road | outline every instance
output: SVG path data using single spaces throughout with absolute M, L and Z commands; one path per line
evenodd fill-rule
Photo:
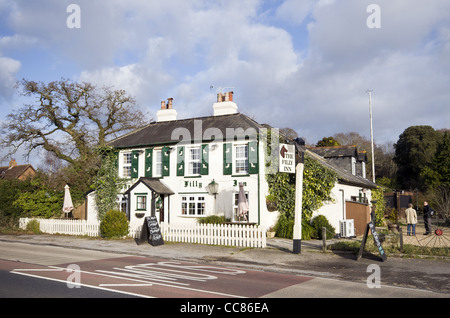
M 220 298 L 248 298 L 339 297 L 450 297 L 450 295 L 409 288 L 381 285 L 371 284 L 303 275 L 297 275 L 255 270 L 217 264 L 209 264 L 142 256 L 119 254 L 105 252 L 12 242 L 0 242 L 0 297 L 78 297 L 82 298 L 109 297 L 187 298 L 191 299 Z

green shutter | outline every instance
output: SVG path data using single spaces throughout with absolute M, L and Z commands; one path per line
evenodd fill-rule
M 227 143 L 223 144 L 223 174 L 226 175 L 231 175 L 232 173 L 232 144 L 230 143 Z
M 114 159 L 115 169 L 117 169 L 118 171 L 119 167 L 119 152 L 115 151 L 113 155 L 114 157 Z
M 201 175 L 208 175 L 209 173 L 209 146 L 208 144 L 204 144 L 201 148 L 202 154 L 201 173 Z
M 153 173 L 153 148 L 149 148 L 145 150 L 145 177 L 152 177 Z
M 138 178 L 139 176 L 139 151 L 135 151 L 137 150 L 133 151 L 132 152 L 132 156 L 131 173 L 131 178 Z
M 170 174 L 170 147 L 164 147 L 163 146 L 161 156 L 162 154 L 162 176 L 169 176 Z
M 184 176 L 185 162 L 184 163 L 185 153 L 185 147 L 181 146 L 177 148 L 177 171 L 176 175 L 179 176 Z
M 249 172 L 249 174 L 257 174 L 258 172 L 258 143 L 256 142 L 249 142 L 248 147 Z

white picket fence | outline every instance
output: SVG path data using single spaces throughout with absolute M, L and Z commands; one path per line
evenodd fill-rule
M 165 240 L 175 242 L 182 242 L 213 245 L 220 245 L 244 247 L 249 247 L 266 248 L 266 231 L 260 226 L 255 225 L 235 224 L 161 224 L 161 231 Z
M 85 220 L 61 219 L 51 219 L 29 218 L 19 218 L 19 228 L 26 229 L 28 223 L 32 220 L 37 220 L 39 223 L 41 232 L 49 234 L 57 234 L 78 235 L 82 236 L 84 235 L 92 237 L 100 236 L 100 223 L 98 222 L 93 223 Z
M 264 228 L 256 225 L 234 224 L 170 224 L 160 223 L 161 232 L 165 241 L 174 242 L 180 242 L 201 244 L 264 248 L 266 247 L 266 232 Z M 49 234 L 84 235 L 92 237 L 100 236 L 100 222 L 95 223 L 84 220 L 60 219 L 36 219 L 39 223 L 41 232 Z M 129 227 L 129 237 L 139 237 L 141 231 L 142 225 L 135 227 Z M 26 229 L 27 223 L 34 219 L 30 218 L 21 218 L 19 221 L 19 228 Z

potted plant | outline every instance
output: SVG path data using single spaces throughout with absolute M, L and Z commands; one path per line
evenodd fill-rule
M 272 238 L 275 237 L 275 233 L 276 233 L 274 229 L 272 228 L 274 227 L 270 227 L 267 231 L 267 236 L 268 238 Z
M 389 215 L 388 220 L 388 229 L 393 232 L 399 231 L 398 230 L 398 211 L 394 208 Z

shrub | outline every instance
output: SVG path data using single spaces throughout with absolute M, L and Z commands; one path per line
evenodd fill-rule
M 289 219 L 283 214 L 281 214 L 279 218 L 277 223 L 274 228 L 277 237 L 292 239 L 293 239 L 293 237 L 294 219 Z M 303 240 L 307 240 L 311 239 L 314 230 L 308 222 L 303 219 L 302 220 L 302 232 L 301 239 Z
M 29 231 L 34 232 L 32 233 L 37 234 L 41 233 L 40 229 L 40 225 L 39 221 L 35 220 L 32 220 L 27 223 L 26 230 Z
M 129 224 L 127 219 L 125 213 L 117 210 L 109 210 L 105 215 L 103 219 L 100 224 L 100 233 L 102 237 L 107 238 L 121 238 L 128 235 L 128 228 Z
M 326 229 L 326 239 L 330 239 L 334 237 L 335 232 L 335 228 L 330 224 L 327 218 L 323 215 L 318 215 L 311 221 L 311 225 L 314 229 L 312 237 L 318 239 L 322 239 L 322 228 L 325 227 Z
M 199 224 L 222 224 L 226 222 L 227 221 L 225 217 L 226 216 L 224 216 L 211 215 L 203 218 L 199 218 L 198 221 Z

